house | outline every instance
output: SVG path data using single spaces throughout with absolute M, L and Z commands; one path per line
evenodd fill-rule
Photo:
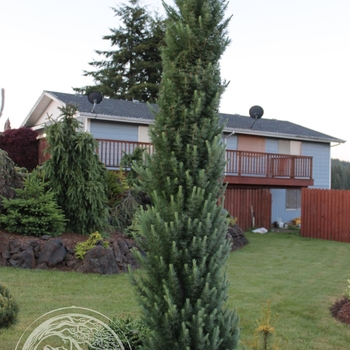
M 238 221 L 243 230 L 253 226 L 270 228 L 272 223 L 278 221 L 286 223 L 300 216 L 301 200 L 301 189 L 305 187 L 329 189 L 331 169 L 331 145 L 344 143 L 345 141 L 290 122 L 264 118 L 260 119 L 252 126 L 254 121 L 249 117 L 239 115 L 220 114 L 222 122 L 226 122 L 223 134 L 223 141 L 226 145 L 226 159 L 225 180 L 227 184 L 225 206 L 231 214 L 238 217 Z M 79 106 L 76 118 L 82 122 L 83 129 L 91 133 L 98 142 L 98 153 L 102 162 L 110 169 L 118 169 L 120 161 L 124 153 L 130 153 L 137 147 L 147 148 L 148 152 L 153 152 L 148 133 L 148 126 L 154 122 L 154 114 L 147 104 L 134 101 L 104 99 L 100 104 L 93 106 L 86 96 L 81 95 L 44 91 L 22 124 L 37 131 L 41 140 L 39 159 L 46 160 L 42 152 L 45 147 L 44 128 L 49 116 L 56 120 L 60 114 L 58 107 L 72 102 Z M 157 105 L 151 105 L 155 110 Z

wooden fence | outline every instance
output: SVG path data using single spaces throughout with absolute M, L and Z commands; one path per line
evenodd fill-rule
M 245 231 L 251 229 L 253 225 L 252 222 L 252 210 L 255 215 L 255 227 L 263 227 L 269 230 L 271 227 L 271 194 L 269 189 L 247 189 L 227 188 L 225 195 L 225 199 L 224 206 L 226 210 L 228 210 L 231 215 L 238 218 L 237 224 Z
M 301 236 L 305 237 L 332 240 L 342 242 L 350 242 L 350 191 L 342 190 L 306 189 L 305 187 L 302 191 L 301 225 Z

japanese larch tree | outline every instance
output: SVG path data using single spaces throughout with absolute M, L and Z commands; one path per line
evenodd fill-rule
M 225 19 L 226 3 L 222 0 L 175 0 L 176 7 L 164 5 L 168 16 L 164 48 L 162 52 L 163 74 L 155 122 L 149 133 L 155 150 L 153 157 L 149 158 L 145 170 L 135 165 L 143 189 L 151 196 L 152 204 L 147 211 L 141 211 L 137 217 L 140 233 L 146 238 L 139 242 L 147 252 L 147 256 L 137 255 L 144 269 L 141 276 L 134 280 L 142 307 L 144 320 L 152 331 L 145 349 L 200 350 L 224 350 L 237 348 L 239 335 L 238 316 L 226 306 L 228 283 L 224 269 L 230 248 L 225 238 L 227 227 L 226 212 L 220 204 L 224 191 L 223 176 L 225 163 L 224 146 L 221 141 L 223 127 L 219 122 L 218 110 L 220 98 L 225 86 L 220 77 L 219 59 L 229 42 L 225 32 L 230 19 Z

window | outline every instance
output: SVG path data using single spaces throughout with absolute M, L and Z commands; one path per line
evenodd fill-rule
M 301 209 L 301 189 L 287 189 L 286 192 L 286 209 L 293 210 L 297 210 Z

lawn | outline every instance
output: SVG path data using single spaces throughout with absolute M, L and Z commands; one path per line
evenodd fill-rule
M 241 250 L 231 254 L 228 261 L 228 277 L 231 284 L 229 291 L 229 307 L 236 308 L 240 319 L 242 342 L 246 344 L 250 341 L 260 315 L 261 308 L 270 300 L 272 313 L 279 315 L 276 327 L 278 335 L 284 339 L 288 338 L 288 350 L 342 350 L 349 349 L 350 327 L 340 323 L 331 317 L 329 309 L 333 302 L 341 297 L 350 278 L 350 244 L 302 238 L 295 233 L 269 233 L 264 235 L 247 233 L 250 244 Z M 20 315 L 18 325 L 7 330 L 0 330 L 0 350 L 14 350 L 20 336 L 31 323 L 43 314 L 57 308 L 71 306 L 87 307 L 102 313 L 111 318 L 128 314 L 136 315 L 140 312 L 127 275 L 101 276 L 55 271 L 26 270 L 0 267 L 0 282 L 5 283 L 16 297 L 20 306 Z

